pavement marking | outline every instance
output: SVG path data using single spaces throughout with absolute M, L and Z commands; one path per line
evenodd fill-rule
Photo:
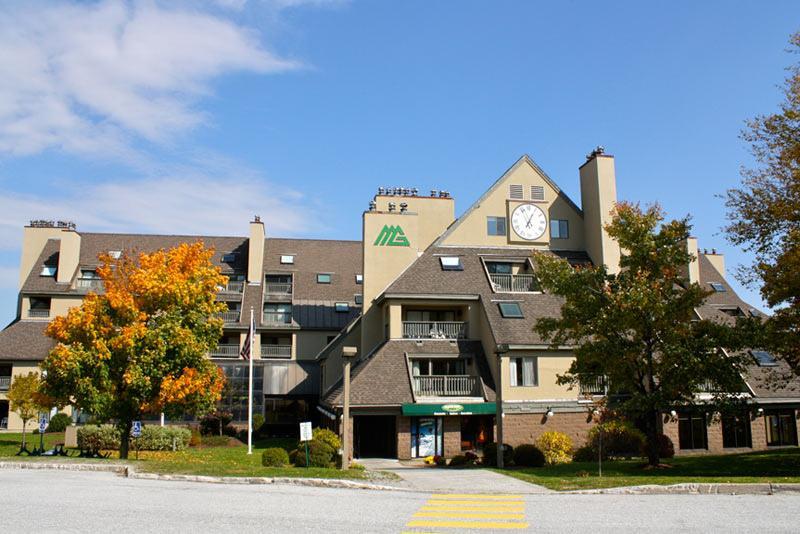
M 421 534 L 420 528 L 431 529 L 490 529 L 494 530 L 513 529 L 527 529 L 530 523 L 525 522 L 525 502 L 522 495 L 453 494 L 432 494 L 406 524 L 406 528 L 414 529 L 403 534 Z

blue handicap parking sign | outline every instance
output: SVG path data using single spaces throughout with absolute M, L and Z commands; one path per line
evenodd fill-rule
M 141 421 L 133 421 L 132 428 L 132 436 L 137 438 L 141 436 L 142 430 L 142 426 Z
M 47 427 L 47 418 L 44 416 L 42 416 L 39 421 L 39 429 L 40 433 L 44 433 Z

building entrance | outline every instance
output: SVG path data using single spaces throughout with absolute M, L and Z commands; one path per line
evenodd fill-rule
M 369 416 L 354 416 L 353 430 L 354 442 L 354 458 L 397 458 L 396 443 L 396 416 L 387 416 L 371 415 Z

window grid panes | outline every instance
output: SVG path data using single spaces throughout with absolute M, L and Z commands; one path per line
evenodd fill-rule
M 487 216 L 487 234 L 493 236 L 504 236 L 507 234 L 506 223 L 506 217 Z
M 515 357 L 510 359 L 510 385 L 513 387 L 530 387 L 538 385 L 538 362 L 536 357 Z
M 793 409 L 785 411 L 769 413 L 766 418 L 767 430 L 767 442 L 768 446 L 789 446 L 798 445 L 796 423 Z
M 569 239 L 569 220 L 561 220 L 553 219 L 550 221 L 551 235 L 551 239 Z
M 702 449 L 707 449 L 707 427 L 705 414 L 681 414 L 679 417 L 679 446 L 681 450 Z

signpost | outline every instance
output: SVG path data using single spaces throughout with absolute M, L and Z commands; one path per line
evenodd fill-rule
M 48 421 L 45 414 L 40 414 L 39 425 L 40 442 L 39 455 L 45 452 L 44 445 L 44 434 L 46 430 Z
M 310 466 L 309 465 L 309 460 L 308 441 L 312 441 L 312 427 L 311 422 L 300 422 L 300 441 L 304 443 L 305 448 L 306 460 L 306 467 Z
M 141 421 L 132 421 L 132 427 L 131 434 L 133 438 L 139 438 L 142 433 L 142 425 Z M 138 454 L 139 450 L 138 439 L 136 442 L 136 460 L 138 460 Z

